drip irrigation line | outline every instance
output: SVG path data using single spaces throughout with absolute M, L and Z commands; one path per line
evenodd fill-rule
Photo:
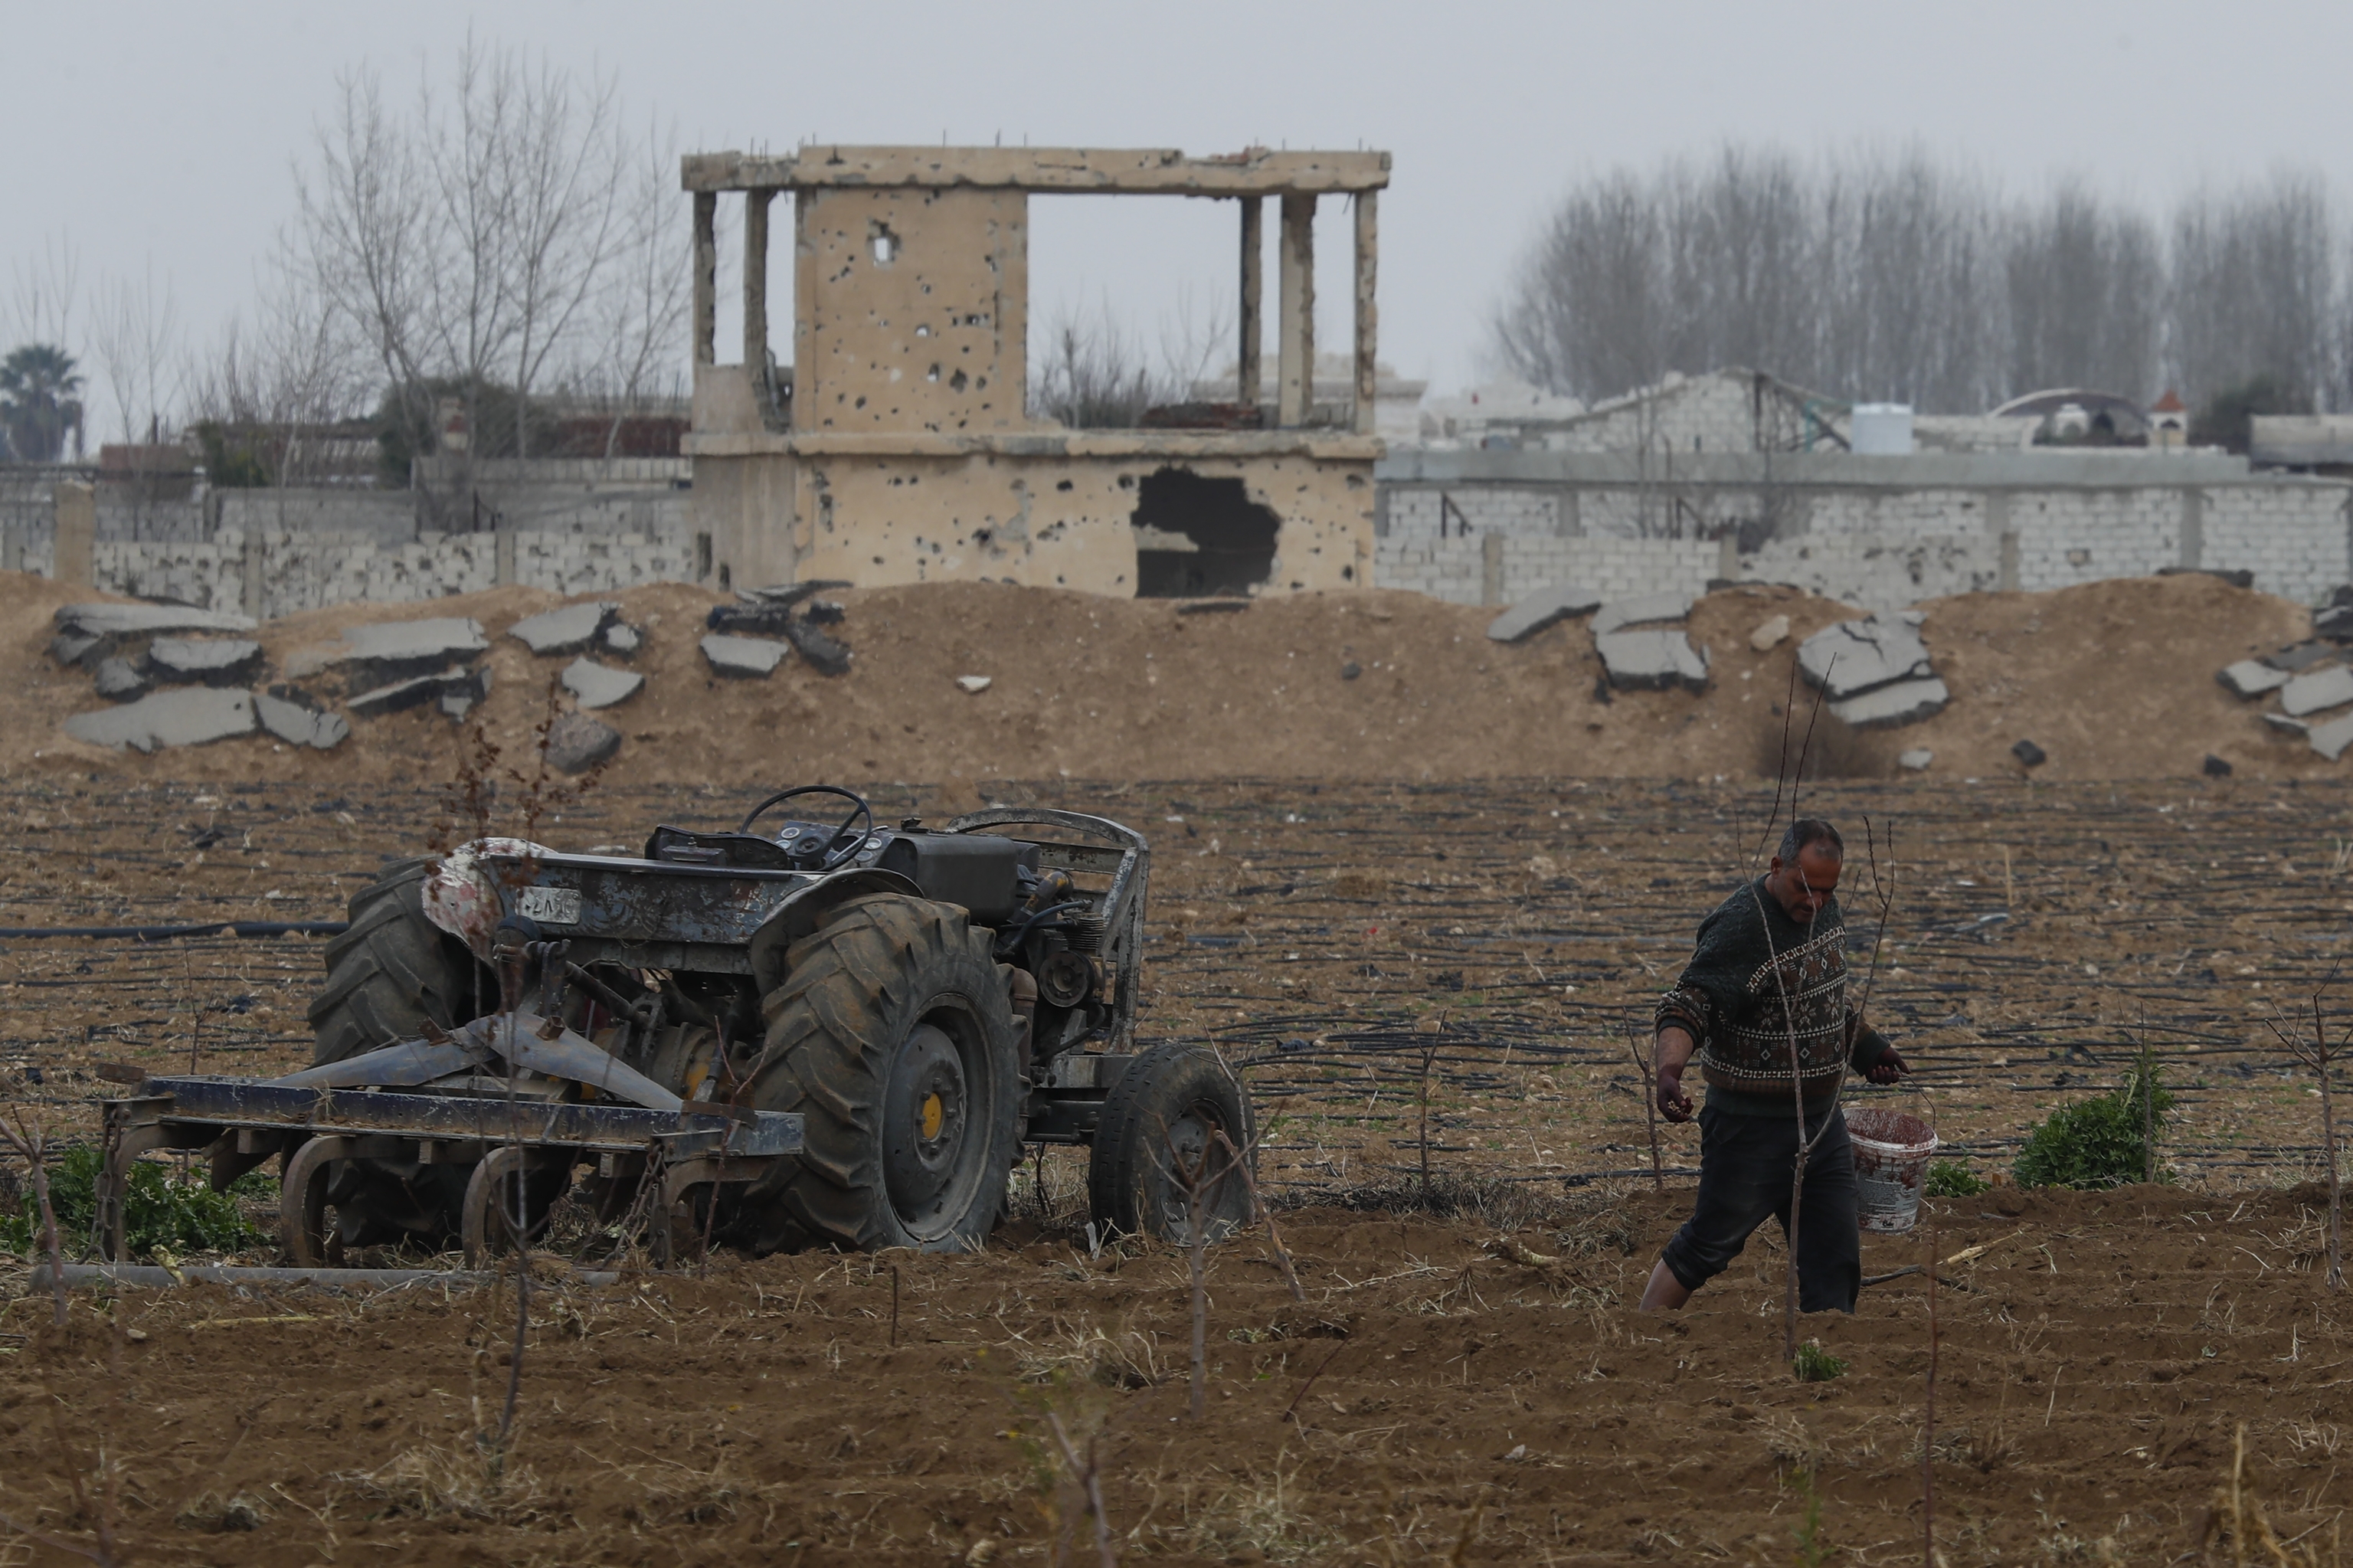
M 56 927 L 0 927 L 0 939 L 84 938 L 146 943 L 225 933 L 247 939 L 290 936 L 335 936 L 349 930 L 348 921 L 225 921 L 193 925 Z

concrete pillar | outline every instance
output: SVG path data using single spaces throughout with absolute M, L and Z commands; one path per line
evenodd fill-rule
M 2014 530 L 2005 530 L 2000 535 L 2000 572 L 1999 586 L 2002 592 L 2017 592 L 2020 588 L 2020 535 Z
M 1263 398 L 1261 377 L 1263 267 L 1263 198 L 1256 196 L 1240 198 L 1239 357 L 1238 402 L 1245 408 L 1257 408 Z
M 1717 537 L 1718 549 L 1715 576 L 1718 580 L 1728 583 L 1739 581 L 1741 577 L 1737 534 L 1735 528 L 1726 528 Z
M 2179 565 L 2187 569 L 2197 569 L 2202 567 L 2204 507 L 2205 496 L 2203 490 L 2186 488 L 2181 493 Z
M 715 229 L 716 193 L 698 192 L 693 195 L 692 318 L 692 362 L 697 365 L 715 364 L 715 316 L 716 250 Z
M 96 525 L 94 485 L 61 481 L 54 487 L 55 537 L 52 575 L 57 582 L 88 587 L 94 583 L 94 550 Z
M 1578 491 L 1564 485 L 1556 494 L 1555 535 L 1560 538 L 1582 537 L 1581 511 Z
M 517 580 L 515 534 L 511 530 L 501 526 L 494 535 L 494 583 L 502 586 L 512 584 Z
M 1481 548 L 1482 568 L 1482 605 L 1497 606 L 1504 604 L 1505 591 L 1504 535 L 1491 527 L 1482 533 Z
M 1357 434 L 1372 434 L 1376 428 L 1377 310 L 1376 291 L 1377 264 L 1377 191 L 1363 190 L 1355 196 L 1354 429 Z
M 766 295 L 770 205 L 776 192 L 767 189 L 746 190 L 743 291 L 744 314 L 744 362 L 755 391 L 762 389 L 768 350 L 768 323 Z
M 1280 288 L 1278 425 L 1292 429 L 1305 423 L 1314 401 L 1314 219 L 1317 197 L 1312 194 L 1286 193 L 1282 196 L 1279 249 Z

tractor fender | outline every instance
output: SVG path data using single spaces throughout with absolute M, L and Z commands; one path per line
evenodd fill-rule
M 469 842 L 445 855 L 427 875 L 422 892 L 422 907 L 428 923 L 462 941 L 478 958 L 490 962 L 493 935 L 506 911 L 500 892 L 483 861 L 487 856 L 528 860 L 556 853 L 525 840 L 493 836 Z
M 795 891 L 772 911 L 748 939 L 747 959 L 760 995 L 765 996 L 783 982 L 786 953 L 792 945 L 813 931 L 833 909 L 852 899 L 876 894 L 890 894 L 922 898 L 922 889 L 905 875 L 874 866 L 840 871 L 823 876 Z

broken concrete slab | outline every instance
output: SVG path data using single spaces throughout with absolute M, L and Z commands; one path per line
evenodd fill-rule
M 1830 713 L 1855 728 L 1894 728 L 1932 717 L 1948 705 L 1951 693 L 1941 679 L 1931 676 L 1923 679 L 1906 680 L 1879 686 L 1853 696 L 1830 701 Z
M 848 589 L 854 586 L 849 581 L 839 579 L 814 579 L 805 583 L 763 587 L 738 590 L 738 599 L 748 603 L 756 602 L 788 607 L 813 594 Z
M 1596 646 L 1604 662 L 1609 685 L 1622 689 L 1666 689 L 1681 684 L 1694 692 L 1705 689 L 1709 669 L 1704 652 L 1694 651 L 1683 630 L 1672 629 L 1620 630 L 1596 637 Z
M 622 658 L 633 658 L 643 645 L 643 635 L 639 629 L 617 620 L 605 627 L 598 641 L 607 652 Z
M 558 607 L 521 620 L 509 628 L 507 634 L 523 642 L 535 655 L 551 656 L 581 652 L 602 633 L 619 612 L 620 606 L 616 601 L 593 601 Z
M 579 774 L 614 757 L 622 740 L 617 730 L 577 712 L 561 715 L 549 726 L 544 754 L 549 764 L 566 773 Z
M 142 603 L 86 603 L 59 607 L 54 613 L 53 623 L 61 630 L 76 630 L 90 637 L 125 637 L 206 631 L 251 631 L 257 622 L 240 614 L 181 606 Z
M 372 662 L 449 658 L 485 652 L 490 644 L 480 623 L 472 619 L 449 617 L 354 625 L 341 631 L 342 640 L 353 659 Z
M 1785 614 L 1778 614 L 1762 622 L 1753 630 L 1749 637 L 1749 643 L 1753 651 L 1760 652 L 1768 652 L 1788 638 L 1791 630 L 1790 618 Z
M 2242 698 L 2256 698 L 2287 684 L 2292 678 L 2289 672 L 2253 659 L 2237 662 L 2218 673 L 2217 680 L 2234 694 Z
M 714 633 L 702 637 L 699 647 L 714 673 L 732 678 L 764 678 L 771 674 L 790 652 L 788 643 L 768 639 Z
M 2314 751 L 2328 760 L 2337 760 L 2353 742 L 2353 713 L 2316 725 L 2309 726 L 2306 737 Z
M 2353 604 L 2333 604 L 2313 611 L 2312 628 L 2316 636 L 2341 641 L 2353 641 Z
M 566 667 L 561 677 L 564 687 L 574 694 L 581 709 L 599 709 L 620 704 L 637 694 L 645 684 L 645 676 L 638 673 L 613 670 L 582 655 Z
M 349 723 L 339 714 L 322 711 L 284 693 L 290 689 L 282 687 L 253 694 L 254 709 L 260 727 L 282 742 L 322 750 L 331 748 L 349 736 Z
M 1596 639 L 1625 628 L 1668 622 L 1679 622 L 1687 619 L 1694 601 L 1689 596 L 1672 592 L 1635 596 L 1602 604 L 1595 613 L 1592 625 Z
M 486 673 L 454 665 L 441 671 L 390 682 L 347 699 L 346 707 L 355 717 L 373 718 L 418 706 L 447 694 L 461 695 L 469 705 L 487 692 Z M 461 716 L 464 707 L 451 716 Z
M 144 694 L 149 690 L 150 683 L 136 666 L 119 657 L 109 657 L 100 662 L 96 672 L 94 688 L 98 695 L 117 702 L 127 702 Z
M 241 639 L 195 639 L 157 636 L 149 643 L 147 657 L 149 671 L 162 682 L 224 686 L 241 683 L 261 665 L 263 650 L 259 642 Z
M 1592 612 L 1600 607 L 1602 598 L 1597 591 L 1577 585 L 1548 586 L 1523 599 L 1491 622 L 1485 633 L 1491 640 L 1506 643 L 1518 642 L 1564 620 Z
M 993 684 L 993 677 L 975 674 L 966 674 L 956 678 L 956 684 L 968 694 L 977 694 L 986 691 Z
M 47 649 L 48 655 L 60 665 L 71 666 L 89 662 L 93 656 L 101 656 L 111 644 L 110 641 L 75 629 L 59 630 L 52 639 Z
M 1797 654 L 1803 677 L 1834 702 L 1899 683 L 1913 683 L 1934 678 L 1934 670 L 1917 629 L 1895 618 L 1877 617 L 1837 623 L 1804 640 Z
M 2308 735 L 2313 726 L 2306 721 L 2273 712 L 2265 712 L 2259 715 L 2266 725 L 2280 732 L 2301 737 Z
M 847 673 L 854 656 L 850 649 L 828 634 L 813 620 L 804 618 L 796 618 L 787 621 L 784 630 L 786 638 L 804 661 L 821 674 L 830 677 Z
M 2316 665 L 2336 662 L 2343 656 L 2343 650 L 2328 642 L 2308 641 L 2261 656 L 2260 662 L 2272 668 L 2294 673 L 2301 673 Z
M 2281 709 L 2289 715 L 2300 717 L 2353 703 L 2353 670 L 2341 665 L 2328 665 L 2292 678 L 2280 690 Z
M 1899 767 L 1908 771 L 1925 771 L 1933 764 L 1934 752 L 1927 748 L 1912 748 L 1900 753 L 1897 759 Z
M 253 732 L 256 716 L 250 694 L 246 691 L 195 687 L 153 693 L 132 703 L 70 716 L 63 726 L 71 737 L 95 745 L 152 752 L 159 747 L 195 746 Z

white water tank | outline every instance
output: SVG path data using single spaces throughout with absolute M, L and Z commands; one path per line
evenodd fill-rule
M 1910 405 L 1889 403 L 1860 403 L 1853 406 L 1850 439 L 1852 451 L 1857 454 L 1880 455 L 1909 455 L 1914 451 L 1913 408 Z

